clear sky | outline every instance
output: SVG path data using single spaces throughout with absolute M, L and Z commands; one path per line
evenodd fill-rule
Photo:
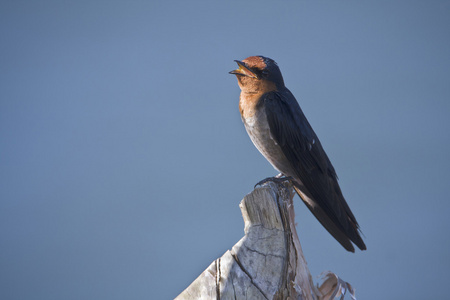
M 331 159 L 338 174 L 342 190 L 363 231 L 368 251 L 349 254 L 326 232 L 297 197 L 295 201 L 299 236 L 313 278 L 325 270 L 331 270 L 353 285 L 360 299 L 441 299 L 447 297 L 450 262 L 450 158 L 450 1 L 399 1 L 0 1 L 0 299 L 171 299 L 180 293 L 215 259 L 233 246 L 243 235 L 243 224 L 238 204 L 260 179 L 278 174 L 249 141 L 238 112 L 239 89 L 235 78 L 227 72 L 237 67 L 233 61 L 253 55 L 269 56 L 278 62 L 288 88 L 293 92 Z

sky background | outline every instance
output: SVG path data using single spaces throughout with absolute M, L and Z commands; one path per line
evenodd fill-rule
M 446 299 L 450 264 L 450 158 L 450 1 L 217 1 L 0 1 L 0 296 L 4 300 L 35 299 L 172 299 L 185 289 L 209 264 L 229 249 L 243 236 L 244 226 L 238 204 L 260 179 L 278 174 L 252 144 L 242 124 L 238 110 L 239 89 L 235 77 L 227 73 L 237 67 L 233 60 L 255 55 L 269 56 L 278 62 L 288 88 L 293 92 L 331 159 L 339 177 L 342 190 L 364 233 L 368 251 L 348 253 L 332 238 L 296 196 L 297 231 L 313 278 L 329 269 L 354 286 L 360 299 Z

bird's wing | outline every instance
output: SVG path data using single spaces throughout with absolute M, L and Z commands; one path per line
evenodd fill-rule
M 355 251 L 349 239 L 361 249 L 366 249 L 358 231 L 358 224 L 343 196 L 338 183 L 336 173 L 321 144 L 294 97 L 289 90 L 267 92 L 263 97 L 264 105 L 271 134 L 273 138 L 281 148 L 300 182 L 294 182 L 296 191 L 308 207 L 327 230 L 349 251 Z

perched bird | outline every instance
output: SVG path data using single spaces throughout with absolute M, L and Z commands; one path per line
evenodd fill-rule
M 280 69 L 274 60 L 261 56 L 252 56 L 240 61 L 236 60 L 239 68 L 230 72 L 236 76 L 241 90 L 239 108 L 246 130 L 255 146 L 280 174 L 291 178 L 295 190 L 306 205 L 320 222 L 328 231 L 347 251 L 355 252 L 352 242 L 362 250 L 367 249 L 359 233 L 359 225 L 344 198 L 338 183 L 336 173 L 318 138 L 309 123 L 292 93 L 285 87 L 284 82 Z

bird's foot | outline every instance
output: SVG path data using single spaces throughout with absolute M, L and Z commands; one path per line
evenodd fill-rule
M 293 179 L 291 176 L 285 176 L 281 173 L 276 176 L 272 177 L 270 177 L 266 178 L 260 181 L 256 184 L 255 184 L 254 188 L 255 188 L 259 185 L 260 186 L 270 181 L 271 181 L 275 183 L 279 184 L 285 181 L 289 181 Z

